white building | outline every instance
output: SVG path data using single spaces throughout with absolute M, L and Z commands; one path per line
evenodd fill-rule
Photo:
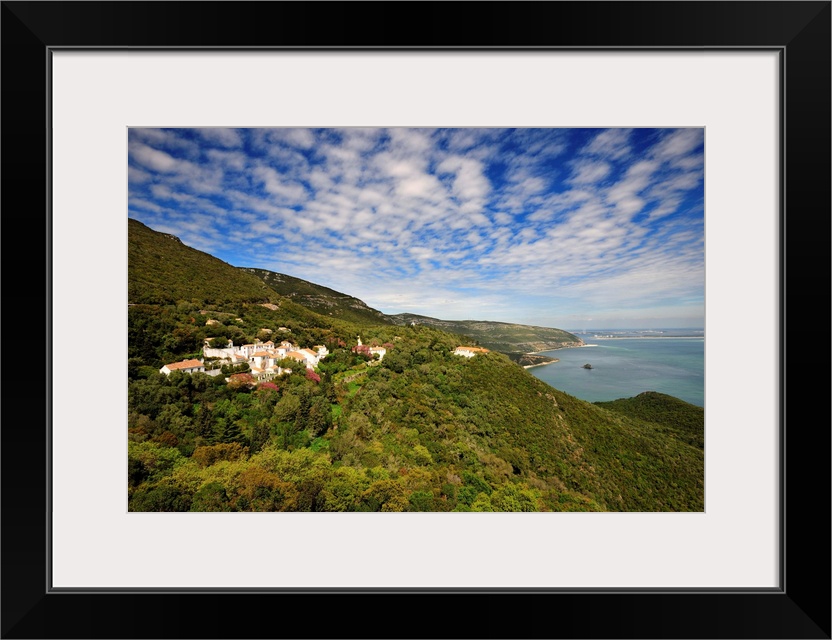
M 383 347 L 370 347 L 369 350 L 370 354 L 378 354 L 379 358 L 379 361 L 381 361 L 386 353 L 386 349 Z
M 230 340 L 227 347 L 222 349 L 209 348 L 207 340 L 203 350 L 204 357 L 220 358 L 235 365 L 247 362 L 255 376 L 260 377 L 279 375 L 285 371 L 276 365 L 278 361 L 285 358 L 290 358 L 305 364 L 307 368 L 311 369 L 318 365 L 319 361 L 329 353 L 325 346 L 316 346 L 315 350 L 309 349 L 300 349 L 289 341 L 283 341 L 278 345 L 271 341 L 263 342 L 257 341 L 253 344 L 246 344 L 236 348 Z
M 186 373 L 205 372 L 204 364 L 200 360 L 194 359 L 186 360 L 174 363 L 167 364 L 160 368 L 160 373 L 167 375 L 176 370 Z
M 470 358 L 478 354 L 489 353 L 488 349 L 477 347 L 464 346 L 460 346 L 455 349 L 454 354 Z
M 316 366 L 318 361 L 317 356 L 315 353 L 308 349 L 304 349 L 299 351 L 292 351 L 287 354 L 286 358 L 292 359 L 304 364 L 305 364 L 307 369 L 312 369 Z
M 206 338 L 204 342 L 203 351 L 203 356 L 206 358 L 221 358 L 228 359 L 232 358 L 236 351 L 231 340 L 228 340 L 225 348 L 213 348 L 209 346 L 211 338 Z
M 320 358 L 317 352 L 307 348 L 305 348 L 298 351 L 305 357 L 306 361 L 308 367 L 314 367 L 318 365 Z

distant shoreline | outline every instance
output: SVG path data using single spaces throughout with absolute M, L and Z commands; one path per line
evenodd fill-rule
M 538 355 L 553 351 L 574 348 L 580 348 L 588 346 L 596 346 L 594 345 L 588 345 L 584 343 L 579 345 L 565 346 L 548 349 L 541 350 L 536 352 L 528 352 L 527 355 Z M 557 359 L 553 360 L 557 362 Z
M 523 368 L 526 369 L 548 365 L 554 363 L 559 362 L 559 360 L 560 359 L 554 358 L 552 360 L 531 365 L 524 365 Z M 531 355 L 535 355 L 533 354 L 528 354 Z

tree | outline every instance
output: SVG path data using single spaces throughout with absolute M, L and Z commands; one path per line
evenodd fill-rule
M 412 492 L 408 499 L 411 511 L 428 512 L 434 511 L 434 498 L 432 493 L 428 491 L 421 490 Z
M 234 510 L 229 500 L 225 487 L 220 482 L 212 482 L 204 485 L 194 494 L 190 509 L 191 512 L 229 512 Z
M 128 510 L 138 512 L 180 512 L 189 511 L 191 506 L 191 497 L 181 488 L 169 483 L 165 483 L 149 487 L 142 487 L 136 490 L 130 499 L 128 505 Z
M 128 456 L 128 487 L 136 487 L 149 477 L 150 472 L 142 461 L 134 457 Z
M 535 512 L 539 510 L 537 505 L 539 498 L 539 494 L 530 488 L 523 489 L 512 483 L 507 483 L 491 495 L 491 505 L 494 511 L 509 512 Z
M 265 444 L 269 441 L 271 435 L 271 431 L 269 423 L 267 420 L 259 420 L 252 428 L 249 443 L 249 448 L 252 455 L 260 451 Z
M 291 483 L 281 480 L 279 476 L 259 466 L 254 465 L 249 467 L 242 472 L 238 478 L 240 499 L 237 504 L 245 504 L 248 511 L 296 511 L 298 493 L 296 487 Z
M 282 397 L 275 406 L 270 421 L 270 425 L 274 432 L 279 438 L 280 444 L 283 449 L 288 449 L 294 439 L 293 437 L 300 429 L 297 423 L 300 416 L 301 402 L 299 398 L 295 395 L 287 394 Z
M 391 352 L 387 353 L 382 361 L 382 366 L 396 373 L 403 373 L 405 369 L 409 367 L 410 363 L 407 354 L 400 350 L 394 350 Z
M 222 443 L 214 445 L 197 447 L 193 453 L 191 459 L 202 467 L 206 467 L 212 465 L 217 462 L 223 460 L 231 461 L 245 458 L 247 454 L 247 450 L 238 443 Z
M 332 425 L 332 410 L 329 402 L 325 397 L 317 396 L 311 400 L 304 426 L 309 432 L 312 437 L 320 436 L 327 431 Z
M 246 373 L 233 373 L 230 377 L 227 388 L 237 390 L 252 388 L 255 383 L 254 377 L 250 374 Z
M 234 420 L 227 418 L 219 418 L 214 431 L 214 443 L 236 443 L 245 444 L 248 440 L 242 432 L 241 425 L 242 420 Z

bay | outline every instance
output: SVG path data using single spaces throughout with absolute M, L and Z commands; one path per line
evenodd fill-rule
M 529 372 L 548 384 L 571 395 L 591 402 L 606 401 L 635 396 L 645 391 L 655 391 L 669 395 L 704 408 L 704 330 L 611 330 L 603 329 L 576 333 L 588 346 L 540 352 L 560 360 L 555 363 L 530 368 Z M 585 369 L 584 364 L 590 364 L 593 368 Z

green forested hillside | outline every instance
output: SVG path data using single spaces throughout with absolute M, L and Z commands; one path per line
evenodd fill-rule
M 171 303 L 132 305 L 128 317 L 128 497 L 131 511 L 701 511 L 704 507 L 704 452 L 681 434 L 694 431 L 694 417 L 674 399 L 656 394 L 632 406 L 618 401 L 612 408 L 585 402 L 548 386 L 497 352 L 469 358 L 452 355 L 460 336 L 422 324 L 401 326 L 354 322 L 318 313 L 276 294 L 272 302 L 227 299 L 212 287 L 200 287 L 201 279 L 184 289 L 191 297 Z M 285 337 L 301 347 L 324 344 L 331 352 L 313 372 L 296 365 L 290 374 L 261 383 L 246 375 L 158 374 L 160 365 L 200 354 L 204 339 L 213 337 L 240 343 Z M 181 274 L 159 270 L 156 283 L 163 290 L 180 291 Z M 174 240 L 168 249 L 172 263 L 187 264 L 191 250 Z M 383 345 L 387 350 L 382 360 L 354 350 L 359 334 L 365 345 Z M 147 250 L 147 245 L 136 245 L 130 255 Z
M 582 341 L 579 337 L 560 329 L 499 322 L 470 320 L 460 321 L 443 320 L 409 313 L 388 316 L 394 323 L 402 325 L 416 324 L 429 326 L 466 337 L 486 348 L 508 354 L 522 354 L 582 345 Z
M 299 373 L 266 385 L 234 385 L 199 374 L 146 375 L 130 383 L 131 509 L 179 509 L 174 505 L 204 508 L 205 487 L 222 496 L 223 509 L 401 510 L 532 510 L 697 511 L 703 508 L 703 452 L 649 423 L 611 412 L 548 387 L 498 353 L 466 359 L 452 354 L 455 338 L 434 330 L 415 328 L 366 336 L 393 345 L 381 363 L 372 364 L 334 346 L 333 358 L 319 367 L 320 381 Z
M 390 320 L 381 312 L 366 305 L 362 300 L 298 278 L 262 269 L 250 268 L 241 268 L 242 271 L 255 275 L 276 292 L 307 308 L 323 315 L 358 323 L 381 324 L 389 324 Z
M 704 409 L 668 395 L 648 390 L 632 398 L 624 398 L 607 402 L 595 402 L 596 405 L 608 410 L 653 424 L 665 432 L 674 434 L 684 441 L 701 449 L 704 449 Z
M 139 221 L 129 218 L 128 223 L 128 303 L 170 304 L 181 301 L 190 301 L 201 303 L 269 302 L 278 300 L 279 296 L 254 275 L 246 273 L 208 254 L 186 246 L 176 237 L 154 231 Z

